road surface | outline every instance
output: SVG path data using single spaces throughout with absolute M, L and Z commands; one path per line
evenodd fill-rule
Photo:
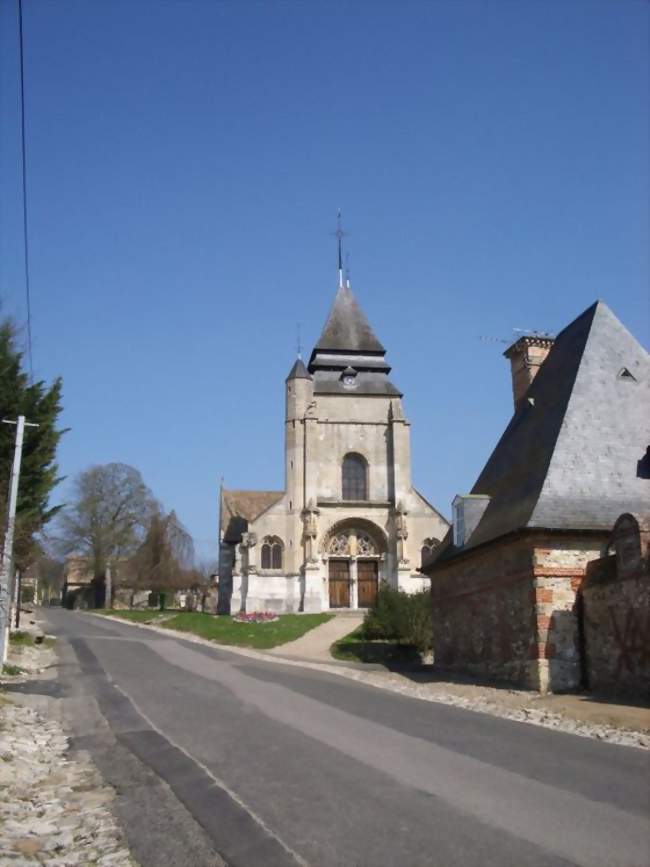
M 565 867 L 647 867 L 650 863 L 649 795 L 650 753 L 596 741 L 391 693 L 318 671 L 248 657 L 80 613 L 54 609 L 46 613 L 51 632 L 58 634 L 61 662 L 58 679 L 27 687 L 59 695 L 75 730 L 75 745 L 89 750 L 102 772 L 118 793 L 118 810 L 134 855 L 143 867 L 200 867 L 226 864 L 230 867 L 434 867 Z

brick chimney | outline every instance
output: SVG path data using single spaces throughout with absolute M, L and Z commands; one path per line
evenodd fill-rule
M 528 389 L 553 345 L 554 337 L 531 334 L 522 336 L 516 341 L 504 352 L 504 356 L 510 360 L 511 365 L 512 383 L 515 412 L 522 406 Z

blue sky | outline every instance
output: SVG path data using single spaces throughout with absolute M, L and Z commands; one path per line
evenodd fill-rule
M 90 464 L 119 461 L 135 465 L 167 508 L 176 508 L 204 556 L 215 550 L 219 476 L 231 487 L 282 488 L 284 379 L 294 360 L 298 319 L 308 353 L 325 320 L 336 286 L 335 217 L 343 209 L 353 289 L 385 347 L 411 423 L 415 485 L 446 514 L 453 495 L 469 489 L 511 414 L 510 381 L 502 344 L 479 340 L 481 335 L 510 338 L 514 327 L 557 331 L 600 297 L 644 343 L 648 341 L 648 5 L 640 0 L 509 0 L 505 2 L 211 2 L 195 0 L 24 0 L 29 217 L 35 374 L 45 379 L 63 375 L 66 435 L 60 454 L 61 471 L 70 478 Z M 3 0 L 0 4 L 0 291 L 4 312 L 24 321 L 16 2 Z

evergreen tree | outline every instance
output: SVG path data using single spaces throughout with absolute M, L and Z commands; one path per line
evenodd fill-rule
M 51 492 L 61 479 L 58 474 L 56 455 L 58 444 L 65 431 L 56 427 L 61 410 L 62 381 L 58 377 L 49 387 L 41 380 L 30 385 L 28 375 L 23 369 L 22 353 L 18 350 L 15 326 L 6 319 L 0 323 L 0 411 L 3 418 L 14 420 L 21 414 L 30 422 L 38 424 L 37 428 L 26 428 L 25 432 L 17 506 L 16 528 L 14 546 L 14 561 L 18 569 L 24 570 L 39 552 L 34 543 L 34 538 L 61 507 L 50 505 Z M 0 424 L 0 510 L 2 541 L 6 525 L 9 485 L 14 453 L 16 429 L 13 425 Z

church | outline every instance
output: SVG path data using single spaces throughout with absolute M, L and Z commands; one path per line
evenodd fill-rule
M 450 528 L 448 522 L 411 484 L 410 425 L 404 415 L 400 390 L 390 381 L 385 349 L 375 335 L 343 275 L 339 251 L 339 280 L 333 306 L 307 365 L 298 357 L 285 382 L 285 488 L 279 491 L 220 490 L 219 610 L 224 613 L 271 611 L 281 613 L 366 608 L 373 604 L 381 580 L 409 593 L 429 587 L 429 579 L 418 571 Z

